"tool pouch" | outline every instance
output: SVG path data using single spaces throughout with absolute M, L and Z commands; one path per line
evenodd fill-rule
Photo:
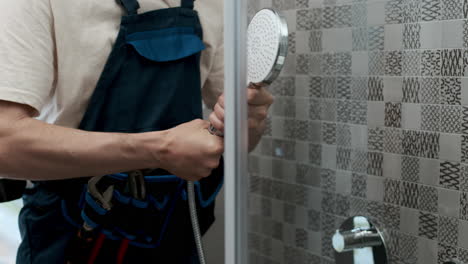
M 173 175 L 168 174 L 161 170 L 153 170 L 143 177 L 147 195 L 142 199 L 137 199 L 131 193 L 128 174 L 118 174 L 108 175 L 90 180 L 84 188 L 81 197 L 78 201 L 64 200 L 62 204 L 63 213 L 67 220 L 80 229 L 79 233 L 84 243 L 73 244 L 74 247 L 87 247 L 88 236 L 95 237 L 101 233 L 105 235 L 107 239 L 118 241 L 125 239 L 130 241 L 129 245 L 141 248 L 179 247 L 185 243 L 188 248 L 193 248 L 194 244 L 188 204 L 188 198 L 185 181 Z M 222 186 L 223 180 L 223 166 L 219 166 L 211 176 L 195 183 L 196 200 L 201 232 L 206 232 L 214 220 L 213 210 L 214 206 L 214 201 Z

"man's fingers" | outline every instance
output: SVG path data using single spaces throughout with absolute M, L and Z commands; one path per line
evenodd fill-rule
M 225 121 L 225 111 L 223 107 L 219 104 L 216 104 L 214 108 L 214 112 L 218 119 L 223 122 Z
M 253 88 L 249 88 L 247 96 L 249 106 L 250 105 L 268 105 L 268 106 L 272 104 L 274 99 L 272 95 L 263 87 L 262 87 L 258 89 Z
M 268 115 L 268 107 L 263 105 L 261 106 L 257 106 L 251 105 L 248 109 L 248 117 L 256 120 L 261 121 L 266 119 Z
M 225 106 L 225 98 L 224 93 L 218 98 L 218 102 L 217 102 L 224 110 Z
M 224 132 L 224 122 L 223 122 L 220 120 L 219 119 L 214 112 L 212 114 L 211 112 L 209 119 L 214 128 L 221 132 Z
M 209 127 L 210 123 L 204 120 L 198 119 L 197 121 L 200 127 L 201 128 L 205 129 Z

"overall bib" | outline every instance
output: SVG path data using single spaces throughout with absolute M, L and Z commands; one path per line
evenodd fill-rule
M 27 190 L 23 197 L 24 206 L 20 214 L 20 226 L 23 240 L 18 252 L 17 264 L 68 263 L 168 263 L 173 264 L 198 263 L 189 212 L 185 181 L 163 170 L 142 168 L 142 170 L 102 176 L 84 180 L 80 179 L 40 182 L 34 182 L 34 188 Z M 200 54 L 205 47 L 202 41 L 203 33 L 197 12 L 193 10 L 195 0 L 182 0 L 181 7 L 157 10 L 141 14 L 137 13 L 139 5 L 137 0 L 117 0 L 127 13 L 121 19 L 120 31 L 79 128 L 88 131 L 134 133 L 164 130 L 202 117 L 202 107 L 200 69 Z M 201 230 L 204 234 L 214 221 L 214 200 L 222 185 L 223 177 L 222 164 L 211 176 L 196 183 L 197 205 Z

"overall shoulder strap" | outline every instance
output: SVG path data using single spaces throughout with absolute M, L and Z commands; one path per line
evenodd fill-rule
M 194 4 L 195 0 L 182 0 L 181 5 L 181 7 L 186 8 L 192 9 L 194 8 Z
M 137 11 L 140 7 L 139 2 L 136 0 L 117 0 L 118 3 L 122 5 L 122 6 L 126 11 L 128 15 L 133 15 L 137 14 Z

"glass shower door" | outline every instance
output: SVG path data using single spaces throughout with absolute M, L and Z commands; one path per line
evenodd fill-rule
M 286 17 L 290 30 L 290 51 L 285 68 L 280 77 L 269 89 L 277 98 L 270 112 L 269 128 L 257 149 L 248 156 L 249 186 L 248 263 L 335 263 L 335 253 L 331 239 L 342 223 L 351 216 L 365 216 L 383 231 L 387 247 L 389 263 L 411 263 L 432 264 L 455 260 L 468 264 L 468 49 L 468 0 L 248 0 L 249 17 L 264 7 L 277 9 Z

